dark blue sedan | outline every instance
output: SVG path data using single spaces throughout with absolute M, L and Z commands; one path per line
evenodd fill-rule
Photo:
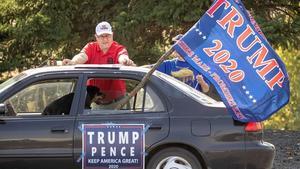
M 225 105 L 171 77 L 156 71 L 150 78 L 146 85 L 120 109 L 114 109 L 119 101 L 138 85 L 148 69 L 136 67 L 124 67 L 116 65 L 77 65 L 72 66 L 44 67 L 25 71 L 5 82 L 0 85 L 0 169 L 7 169 L 65 169 L 82 168 L 82 132 L 80 126 L 84 124 L 143 124 L 148 127 L 145 133 L 145 169 L 271 169 L 275 153 L 275 149 L 273 145 L 263 140 L 263 131 L 261 123 L 243 123 L 233 120 L 226 110 Z M 100 90 L 91 94 L 86 91 L 94 91 L 89 85 L 101 86 Z M 122 83 L 124 87 L 116 88 L 114 83 Z M 103 102 L 94 96 L 98 96 L 102 99 L 111 97 Z

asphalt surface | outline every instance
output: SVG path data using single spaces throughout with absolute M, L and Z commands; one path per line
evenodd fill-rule
M 265 130 L 264 135 L 264 140 L 271 143 L 275 146 L 276 150 L 276 154 L 275 159 L 273 165 L 273 169 L 300 169 L 300 131 L 290 131 L 270 130 Z

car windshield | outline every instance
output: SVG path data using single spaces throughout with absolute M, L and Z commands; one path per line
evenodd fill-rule
M 208 106 L 217 107 L 225 107 L 224 103 L 220 101 L 217 101 L 201 92 L 195 89 L 181 81 L 177 79 L 160 72 L 156 71 L 156 75 L 161 79 L 167 82 L 171 85 L 175 87 L 177 89 L 181 91 L 195 100 L 200 103 Z
M 16 76 L 11 78 L 0 84 L 0 93 L 5 89 L 14 84 L 25 77 L 26 75 L 25 73 L 21 73 Z

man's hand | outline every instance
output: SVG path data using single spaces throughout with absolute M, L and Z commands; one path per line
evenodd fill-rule
M 83 52 L 78 53 L 80 54 L 75 55 L 72 59 L 73 60 L 68 59 L 64 59 L 62 62 L 62 65 L 72 65 L 79 64 L 83 64 L 88 60 L 88 56 Z
M 74 65 L 75 64 L 72 60 L 68 59 L 63 59 L 62 64 L 63 65 Z
M 127 66 L 136 66 L 134 62 L 130 59 L 129 58 L 127 55 L 120 55 L 118 60 L 120 64 Z
M 121 64 L 127 66 L 136 66 L 134 62 L 130 59 L 128 58 L 129 59 L 124 59 Z
M 206 93 L 209 91 L 209 84 L 205 82 L 205 81 L 202 75 L 198 74 L 196 77 L 197 80 L 201 87 L 203 92 Z

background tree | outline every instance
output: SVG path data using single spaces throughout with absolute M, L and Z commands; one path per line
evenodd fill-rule
M 100 21 L 105 20 L 111 23 L 114 29 L 116 40 L 127 46 L 131 57 L 139 65 L 153 63 L 169 48 L 172 37 L 180 33 L 184 33 L 201 17 L 211 4 L 211 0 L 166 0 L 162 1 L 158 0 L 91 0 L 87 1 L 77 0 L 65 0 L 61 1 L 53 0 L 2 0 L 0 4 L 0 71 L 4 77 L 3 72 L 10 72 L 14 70 L 18 71 L 38 66 L 49 58 L 55 59 L 70 58 L 80 51 L 81 48 L 89 41 L 94 39 L 94 31 L 96 24 Z M 300 0 L 242 0 L 246 7 L 253 15 L 260 26 L 272 46 L 278 49 L 282 49 L 280 55 L 287 65 L 292 85 L 292 95 L 290 104 L 283 110 L 282 117 L 286 119 L 291 116 L 283 116 L 289 114 L 294 114 L 296 110 L 299 114 L 299 107 L 297 108 L 299 97 L 299 90 L 296 90 L 296 85 L 299 81 L 299 65 L 294 64 L 299 62 L 300 22 Z
M 21 69 L 27 68 L 38 65 L 44 60 L 49 57 L 60 59 L 64 57 L 70 58 L 82 48 L 85 43 L 93 39 L 94 30 L 97 23 L 102 20 L 106 20 L 112 23 L 115 31 L 115 38 L 128 47 L 131 56 L 135 59 L 138 64 L 153 63 L 166 49 L 170 44 L 170 39 L 177 34 L 186 32 L 204 13 L 210 7 L 211 0 L 167 0 L 163 1 L 153 0 L 124 0 L 120 1 L 116 0 L 91 0 L 87 1 L 75 0 L 66 0 L 62 1 L 48 0 L 2 0 L 0 7 L 0 32 L 1 72 L 8 70 Z M 266 1 L 252 0 L 243 0 L 244 4 L 254 15 L 271 44 L 275 47 L 292 48 L 296 47 L 299 48 L 300 18 L 300 9 L 298 0 L 270 0 Z
M 268 128 L 276 128 L 281 129 L 300 130 L 300 84 L 299 86 L 300 78 L 300 52 L 299 50 L 289 49 L 284 50 L 280 48 L 276 52 L 281 56 L 285 56 L 283 57 L 282 57 L 287 69 L 289 75 L 290 83 L 291 96 L 290 99 L 289 104 L 287 105 L 277 113 L 271 117 L 272 118 L 265 123 Z

